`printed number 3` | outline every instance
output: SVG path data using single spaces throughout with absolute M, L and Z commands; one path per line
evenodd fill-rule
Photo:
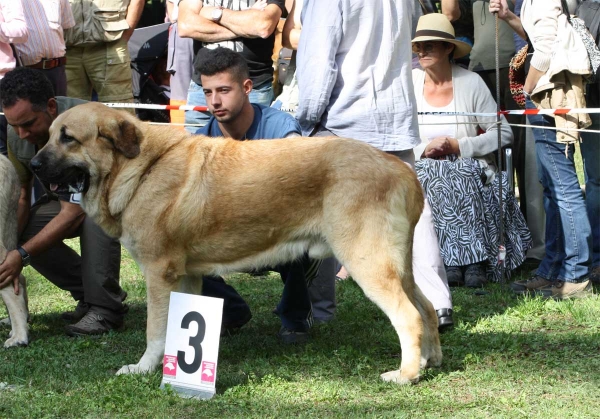
M 185 360 L 185 351 L 178 351 L 177 356 L 178 364 L 183 371 L 188 374 L 193 374 L 199 369 L 202 358 L 202 349 L 201 344 L 204 338 L 206 326 L 205 321 L 201 314 L 197 312 L 188 312 L 183 318 L 181 324 L 181 329 L 188 329 L 191 322 L 196 322 L 198 326 L 198 330 L 196 335 L 189 338 L 189 344 L 194 350 L 194 357 L 192 362 L 188 364 Z

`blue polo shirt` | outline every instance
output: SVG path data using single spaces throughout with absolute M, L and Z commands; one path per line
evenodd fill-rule
M 295 134 L 301 135 L 301 129 L 296 119 L 289 114 L 273 108 L 267 107 L 257 104 L 252 104 L 254 111 L 254 118 L 252 123 L 246 134 L 246 139 L 250 140 L 263 139 L 274 139 L 283 138 Z M 211 137 L 220 137 L 224 136 L 219 127 L 218 122 L 212 115 L 207 124 L 196 131 L 196 134 L 205 135 Z

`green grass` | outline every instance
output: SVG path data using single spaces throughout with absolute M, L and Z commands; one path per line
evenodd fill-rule
M 209 401 L 183 399 L 168 391 L 159 390 L 160 372 L 145 376 L 114 376 L 123 364 L 137 362 L 145 347 L 145 284 L 135 264 L 125 255 L 122 266 L 122 284 L 129 294 L 130 309 L 124 330 L 99 337 L 71 338 L 64 335 L 60 313 L 75 306 L 70 296 L 54 287 L 31 269 L 25 271 L 29 281 L 32 341 L 28 347 L 0 351 L 0 418 L 147 418 L 162 417 L 185 418 L 358 417 L 379 418 L 450 417 L 463 418 L 482 417 L 531 418 L 566 417 L 597 418 L 600 411 L 600 300 L 597 295 L 585 300 L 561 302 L 515 297 L 500 285 L 489 286 L 487 295 L 478 295 L 468 289 L 453 289 L 457 327 L 441 336 L 445 362 L 441 368 L 428 370 L 418 385 L 402 387 L 380 381 L 378 374 L 399 367 L 400 349 L 396 335 L 388 320 L 363 294 L 356 284 L 350 280 L 338 283 L 338 312 L 335 321 L 313 328 L 311 342 L 304 346 L 284 346 L 277 340 L 278 320 L 271 312 L 278 300 L 282 286 L 277 274 L 259 278 L 236 274 L 229 280 L 247 300 L 253 310 L 254 319 L 238 334 L 221 340 L 216 396 Z M 9 329 L 0 329 L 3 340 Z

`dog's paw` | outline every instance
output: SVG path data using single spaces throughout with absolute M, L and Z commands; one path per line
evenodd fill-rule
M 146 374 L 152 372 L 153 368 L 144 367 L 143 365 L 139 364 L 129 364 L 131 365 L 126 365 L 117 371 L 116 375 L 133 374 Z
M 3 327 L 10 327 L 11 325 L 11 321 L 9 317 L 5 317 L 7 318 L 0 319 L 0 326 Z
M 405 385 L 419 382 L 419 376 L 414 378 L 410 378 L 402 376 L 401 370 L 394 370 L 381 374 L 381 380 L 388 382 L 392 382 L 401 385 Z
M 4 346 L 6 348 L 27 346 L 28 344 L 28 339 L 27 335 L 23 336 L 18 334 L 14 336 L 10 336 L 10 338 L 5 341 Z

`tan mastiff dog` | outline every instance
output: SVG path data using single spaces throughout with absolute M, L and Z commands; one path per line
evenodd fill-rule
M 83 193 L 82 208 L 110 235 L 118 237 L 139 265 L 146 279 L 148 297 L 147 348 L 139 363 L 122 367 L 117 373 L 144 373 L 154 370 L 163 359 L 169 298 L 172 291 L 193 289 L 205 274 L 217 275 L 278 264 L 297 258 L 307 251 L 312 258 L 321 258 L 333 254 L 346 268 L 368 297 L 386 313 L 398 333 L 402 350 L 401 368 L 381 375 L 384 380 L 402 383 L 417 382 L 421 366 L 440 365 L 442 357 L 434 308 L 415 285 L 412 270 L 412 245 L 414 228 L 422 211 L 424 199 L 421 187 L 414 172 L 400 160 L 361 142 L 349 139 L 307 138 L 260 141 L 240 141 L 191 135 L 172 127 L 160 127 L 141 122 L 131 115 L 94 102 L 75 107 L 59 115 L 50 128 L 50 140 L 31 162 L 31 168 L 53 188 L 68 187 Z
M 17 209 L 20 190 L 19 180 L 11 162 L 4 156 L 0 154 L 0 264 L 4 261 L 8 252 L 17 248 Z M 7 308 L 12 329 L 3 347 L 24 346 L 28 345 L 28 311 L 25 278 L 20 274 L 18 295 L 16 294 L 14 288 L 10 285 L 0 290 L 0 294 Z

